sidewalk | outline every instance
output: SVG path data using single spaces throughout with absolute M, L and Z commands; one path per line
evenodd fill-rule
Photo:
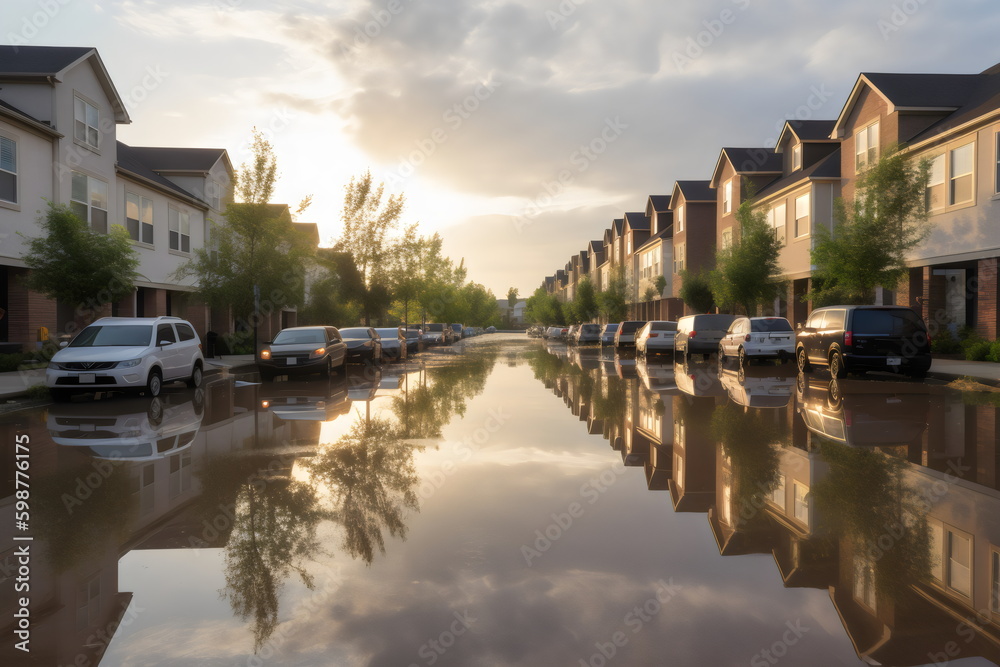
M 40 369 L 0 373 L 0 402 L 24 395 L 30 387 L 45 383 L 45 369 Z M 251 353 L 246 355 L 230 355 L 219 358 L 205 359 L 205 374 L 210 375 L 228 369 L 252 370 L 254 363 L 254 357 Z

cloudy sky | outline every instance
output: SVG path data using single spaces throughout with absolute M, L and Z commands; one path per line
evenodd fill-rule
M 293 204 L 312 193 L 315 202 L 302 219 L 319 222 L 324 238 L 335 239 L 345 183 L 366 169 L 407 198 L 406 222 L 419 221 L 423 232 L 441 231 L 448 255 L 464 259 L 471 278 L 503 296 L 511 285 L 527 294 L 627 210 L 643 210 L 648 194 L 668 194 L 675 180 L 709 178 L 721 146 L 771 146 L 785 118 L 835 118 L 860 71 L 976 73 L 995 63 L 1000 10 L 995 0 L 844 0 L 822 3 L 799 0 L 675 0 L 668 2 L 565 0 L 359 0 L 341 2 L 237 0 L 4 0 L 0 20 L 6 44 L 95 46 L 129 107 L 133 124 L 119 128 L 119 139 L 133 145 L 220 147 L 228 150 L 235 165 L 245 161 L 252 127 L 262 128 L 276 146 L 281 174 L 277 197 Z

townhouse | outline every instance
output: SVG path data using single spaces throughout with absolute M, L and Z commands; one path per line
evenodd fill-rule
M 589 245 L 595 285 L 603 291 L 616 267 L 624 267 L 629 283 L 630 317 L 675 319 L 692 311 L 678 299 L 683 288 L 682 271 L 697 273 L 714 268 L 715 251 L 732 243 L 738 208 L 750 197 L 765 214 L 782 246 L 779 261 L 788 290 L 765 311 L 788 317 L 794 324 L 805 320 L 812 305 L 802 300 L 810 290 L 813 271 L 810 254 L 819 228 L 833 229 L 837 199 L 852 200 L 858 175 L 892 144 L 901 144 L 914 161 L 928 160 L 931 176 L 926 193 L 930 231 L 925 241 L 908 255 L 909 276 L 896 290 L 878 289 L 875 303 L 906 305 L 921 313 L 932 329 L 973 327 L 985 338 L 1000 336 L 1000 266 L 1000 64 L 976 74 L 861 73 L 836 120 L 795 120 L 786 122 L 774 148 L 722 148 L 709 180 L 675 180 L 670 196 L 649 196 L 644 217 L 628 212 L 606 229 L 601 244 L 603 255 L 596 253 L 597 242 Z M 646 288 L 661 274 L 668 286 L 658 298 L 645 303 Z
M 132 121 L 96 49 L 82 47 L 0 46 L 0 314 L 0 347 L 10 351 L 34 349 L 44 327 L 52 337 L 70 333 L 90 315 L 144 316 L 173 315 L 189 319 L 203 339 L 210 330 L 224 335 L 235 327 L 228 309 L 211 309 L 196 298 L 194 280 L 174 277 L 177 269 L 194 256 L 195 249 L 213 245 L 212 226 L 224 222 L 224 210 L 230 202 L 235 173 L 226 150 L 215 148 L 132 147 L 117 139 L 117 128 Z M 140 262 L 134 292 L 117 304 L 100 304 L 100 296 L 85 304 L 55 302 L 24 286 L 26 240 L 36 236 L 48 202 L 67 205 L 96 232 L 107 233 L 114 224 L 126 228 Z M 261 324 L 267 334 L 295 318 L 292 310 L 278 305 Z M 313 225 L 307 231 L 315 238 L 319 234 Z

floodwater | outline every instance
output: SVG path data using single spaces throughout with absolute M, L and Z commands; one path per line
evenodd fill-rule
M 343 379 L 258 384 L 254 375 L 211 377 L 202 390 L 168 389 L 160 399 L 86 400 L 0 416 L 0 665 L 379 665 L 590 665 L 846 665 L 993 664 L 1000 659 L 1000 509 L 997 406 L 991 395 L 964 394 L 936 383 L 873 378 L 833 381 L 823 372 L 798 377 L 790 364 L 719 368 L 715 361 L 673 365 L 497 334 L 426 352 L 376 371 L 353 367 Z

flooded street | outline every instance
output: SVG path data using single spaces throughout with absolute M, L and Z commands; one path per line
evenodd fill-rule
M 964 394 L 937 383 L 872 378 L 832 381 L 824 371 L 798 376 L 793 365 L 719 366 L 716 360 L 681 363 L 616 357 L 615 353 L 499 334 L 429 351 L 374 371 L 358 366 L 331 380 L 258 383 L 256 375 L 210 376 L 199 391 L 170 386 L 159 399 L 85 400 L 0 416 L 0 531 L 4 532 L 0 600 L 6 626 L 0 660 L 3 665 L 571 665 L 918 665 L 979 656 L 978 665 L 1000 661 L 1000 640 L 989 627 L 1000 612 L 1000 508 L 997 406 L 990 395 Z M 21 548 L 30 552 L 31 662 L 14 647 Z M 16 520 L 18 442 L 30 451 L 30 521 L 18 532 Z

